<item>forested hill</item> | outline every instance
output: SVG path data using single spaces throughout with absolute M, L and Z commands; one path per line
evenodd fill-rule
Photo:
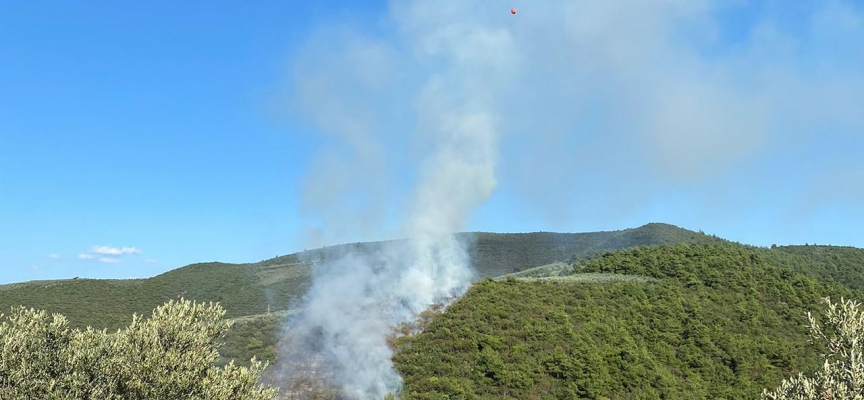
M 653 398 L 680 399 L 756 399 L 763 388 L 773 388 L 784 378 L 819 368 L 819 349 L 808 345 L 805 324 L 808 310 L 821 315 L 821 296 L 863 298 L 862 292 L 817 279 L 821 265 L 805 265 L 803 260 L 813 257 L 804 249 L 768 250 L 728 243 L 665 246 L 618 251 L 576 264 L 566 276 L 481 281 L 417 336 L 399 339 L 396 366 L 405 379 L 405 398 L 418 399 L 458 398 L 469 399 L 540 399 L 551 398 L 622 399 Z M 842 264 L 856 262 L 851 252 L 831 248 L 817 258 L 835 259 Z M 607 279 L 619 275 L 643 279 Z M 809 269 L 810 276 L 795 269 Z
M 374 251 L 386 242 L 373 242 L 342 245 L 296 253 L 250 264 L 202 263 L 182 267 L 148 279 L 112 280 L 78 279 L 30 282 L 10 285 L 0 285 L 0 310 L 8 310 L 10 306 L 22 305 L 64 314 L 74 327 L 90 326 L 113 329 L 127 325 L 133 313 L 147 313 L 168 300 L 183 297 L 191 300 L 220 302 L 230 318 L 280 311 L 295 307 L 296 302 L 306 291 L 311 283 L 312 261 L 326 258 L 347 250 L 362 252 Z M 478 277 L 492 277 L 557 261 L 579 260 L 606 251 L 643 245 L 720 241 L 715 238 L 670 225 L 653 223 L 637 228 L 618 231 L 587 233 L 462 233 L 458 235 L 468 246 Z
M 605 399 L 660 398 L 757 398 L 759 391 L 801 371 L 817 369 L 820 349 L 808 346 L 804 325 L 806 311 L 820 312 L 819 298 L 826 296 L 864 299 L 864 249 L 813 245 L 764 248 L 743 245 L 663 224 L 651 224 L 638 228 L 612 232 L 573 234 L 543 233 L 506 234 L 460 233 L 469 244 L 479 276 L 493 277 L 559 261 L 553 268 L 534 269 L 523 278 L 482 279 L 444 313 L 436 316 L 421 335 L 397 339 L 395 362 L 405 381 L 406 398 L 523 399 L 582 398 Z M 0 286 L 0 308 L 19 304 L 65 314 L 73 324 L 112 328 L 127 325 L 132 312 L 147 313 L 166 300 L 180 296 L 201 301 L 220 301 L 231 318 L 240 317 L 224 341 L 223 360 L 246 364 L 253 355 L 277 363 L 276 345 L 282 313 L 310 285 L 311 261 L 343 251 L 373 251 L 381 243 L 360 243 L 299 253 L 250 264 L 196 263 L 149 279 L 133 280 L 70 280 L 33 282 Z M 274 313 L 266 314 L 268 303 Z

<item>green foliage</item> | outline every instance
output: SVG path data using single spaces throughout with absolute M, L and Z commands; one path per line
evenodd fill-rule
M 797 271 L 821 280 L 834 282 L 858 290 L 864 290 L 864 249 L 851 247 L 807 245 L 809 246 L 780 246 L 764 252 L 764 257 L 769 260 L 774 260 Z
M 577 273 L 631 275 L 642 279 L 627 281 L 556 280 L 557 285 L 541 280 L 510 279 L 477 283 L 421 334 L 398 339 L 394 360 L 405 381 L 404 396 L 414 399 L 516 399 L 603 398 L 612 399 L 649 398 L 756 398 L 764 387 L 774 387 L 786 376 L 816 368 L 820 349 L 806 346 L 808 335 L 800 320 L 803 314 L 817 308 L 822 294 L 854 294 L 850 289 L 823 283 L 785 267 L 766 262 L 760 249 L 720 242 L 713 244 L 665 246 L 620 251 L 575 264 Z
M 221 357 L 220 366 L 233 360 L 244 366 L 246 360 L 254 358 L 272 363 L 277 362 L 277 344 L 282 321 L 287 317 L 285 312 L 236 318 L 232 327 L 227 333 L 224 340 L 225 344 L 220 350 Z
M 803 374 L 784 380 L 774 392 L 766 390 L 762 393 L 762 400 L 785 400 L 789 399 L 814 400 L 827 400 L 842 399 L 857 400 L 864 399 L 864 336 L 864 315 L 858 302 L 843 299 L 838 305 L 825 298 L 828 307 L 825 317 L 825 327 L 821 326 L 811 314 L 807 315 L 809 323 L 811 339 L 815 342 L 823 344 L 827 350 L 822 367 L 811 378 Z
M 434 339 L 425 335 L 400 339 L 402 352 L 416 340 L 422 357 L 428 357 L 430 365 L 442 355 L 459 362 L 479 362 L 482 352 L 473 347 L 477 328 L 502 342 L 501 349 L 494 339 L 484 338 L 495 351 L 486 350 L 483 379 L 476 377 L 477 372 L 457 366 L 442 369 L 442 374 L 415 372 L 409 388 L 423 398 L 446 396 L 470 398 L 494 397 L 557 398 L 570 396 L 622 398 L 639 383 L 648 397 L 699 397 L 722 384 L 707 380 L 706 368 L 720 365 L 750 374 L 729 392 L 753 394 L 777 384 L 781 378 L 816 366 L 816 350 L 803 347 L 806 333 L 799 325 L 801 313 L 811 310 L 822 295 L 856 296 L 864 286 L 864 249 L 826 246 L 783 246 L 772 249 L 743 246 L 665 224 L 649 224 L 635 229 L 581 234 L 533 233 L 522 234 L 464 233 L 460 238 L 473 244 L 470 253 L 479 277 L 493 277 L 525 270 L 517 279 L 481 283 L 440 320 L 451 320 L 443 331 L 433 322 L 427 332 L 450 336 Z M 224 335 L 217 366 L 250 366 L 250 358 L 277 363 L 276 345 L 281 321 L 309 286 L 313 265 L 343 251 L 371 252 L 382 246 L 380 242 L 334 246 L 276 258 L 253 264 L 204 263 L 187 266 L 149 279 L 38 281 L 0 286 L 0 309 L 22 305 L 65 315 L 67 329 L 91 326 L 113 330 L 124 328 L 135 313 L 142 314 L 178 296 L 197 301 L 219 301 L 235 325 Z M 560 351 L 539 346 L 544 333 L 552 329 L 546 315 L 556 310 L 567 315 L 579 342 L 554 343 Z M 618 369 L 605 365 L 625 348 L 630 361 L 644 363 L 627 367 L 641 369 L 628 392 L 615 384 L 625 385 Z M 78 339 L 100 354 L 113 351 L 98 331 L 84 330 Z M 621 328 L 630 342 L 595 344 L 600 339 L 583 337 L 588 334 L 615 336 L 611 330 L 599 328 L 608 322 L 615 329 Z M 513 296 L 489 305 L 481 286 L 514 285 L 509 289 L 494 289 Z M 640 248 L 636 246 L 695 242 L 698 246 Z M 427 364 L 400 354 L 402 367 Z M 759 354 L 745 363 L 741 359 L 719 354 Z M 444 350 L 428 348 L 428 340 L 442 340 Z M 516 328 L 497 324 L 509 318 L 519 321 Z M 685 331 L 679 319 L 696 320 Z M 843 284 L 846 288 L 826 288 L 824 282 Z M 680 354 L 680 364 L 671 362 L 670 353 Z M 492 320 L 478 322 L 494 309 Z M 706 336 L 720 343 L 709 347 Z M 752 343 L 759 338 L 766 340 L 761 346 Z M 680 395 L 691 389 L 695 396 Z M 681 341 L 684 334 L 693 344 Z M 619 248 L 627 251 L 606 254 Z M 451 319 L 464 318 L 460 325 Z
M 0 399 L 115 399 L 119 400 L 172 399 L 275 399 L 276 390 L 259 386 L 259 377 L 267 365 L 252 359 L 250 368 L 240 367 L 230 363 L 220 368 L 214 365 L 218 359 L 218 342 L 230 328 L 231 322 L 223 319 L 225 312 L 219 305 L 205 305 L 186 300 L 176 302 L 172 300 L 154 310 L 149 320 L 136 315 L 129 326 L 112 334 L 90 328 L 83 330 L 70 328 L 62 315 L 17 306 L 0 326 Z

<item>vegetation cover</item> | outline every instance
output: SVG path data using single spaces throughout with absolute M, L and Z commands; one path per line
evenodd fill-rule
M 824 345 L 827 351 L 823 356 L 824 360 L 820 369 L 810 376 L 802 374 L 785 380 L 773 391 L 765 390 L 762 394 L 762 400 L 857 400 L 864 399 L 864 335 L 864 313 L 859 302 L 841 299 L 840 303 L 835 303 L 826 297 L 827 309 L 824 325 L 818 323 L 817 319 L 808 313 L 808 319 L 811 339 L 815 342 Z
M 470 234 L 478 276 L 497 277 L 478 281 L 464 297 L 446 309 L 421 314 L 422 333 L 393 337 L 394 363 L 406 382 L 401 397 L 413 399 L 702 398 L 757 398 L 764 389 L 776 388 L 772 398 L 783 399 L 805 384 L 822 398 L 839 380 L 823 370 L 827 340 L 814 340 L 806 315 L 821 310 L 821 297 L 864 299 L 864 250 L 848 247 L 807 245 L 764 248 L 746 246 L 664 224 L 651 224 L 631 230 L 582 234 Z M 336 251 L 373 251 L 382 243 L 360 243 L 280 257 L 253 264 L 196 263 L 146 280 L 63 280 L 0 285 L 0 306 L 23 305 L 53 312 L 69 309 L 74 317 L 58 322 L 64 337 L 95 338 L 117 337 L 95 329 L 75 331 L 83 324 L 112 329 L 124 328 L 133 315 L 180 297 L 201 301 L 219 301 L 233 326 L 219 335 L 224 342 L 215 358 L 206 358 L 213 368 L 249 366 L 252 374 L 267 375 L 250 358 L 278 363 L 277 345 L 281 324 L 311 282 L 311 268 Z M 57 317 L 36 313 L 29 316 L 51 326 Z M 831 314 L 815 319 L 832 332 Z M 53 384 L 72 389 L 75 383 L 66 376 Z M 84 364 L 63 366 L 67 372 Z M 843 357 L 834 355 L 827 361 L 836 362 Z M 25 311 L 17 307 L 13 317 Z
M 21 305 L 65 315 L 70 326 L 81 328 L 92 327 L 99 329 L 105 328 L 113 331 L 126 325 L 133 314 L 145 314 L 167 301 L 182 298 L 205 302 L 219 302 L 225 310 L 227 319 L 250 315 L 266 314 L 270 305 L 272 311 L 285 310 L 294 304 L 310 284 L 310 270 L 295 259 L 294 263 L 277 265 L 247 264 L 200 263 L 173 270 L 151 278 L 122 280 L 77 279 L 48 281 L 35 281 L 10 285 L 0 285 L 0 311 Z
M 479 282 L 462 298 L 429 324 L 424 333 L 397 339 L 395 363 L 405 380 L 404 397 L 414 399 L 552 399 L 569 398 L 618 399 L 641 398 L 757 398 L 764 388 L 776 387 L 782 379 L 803 372 L 812 372 L 820 365 L 820 347 L 809 346 L 805 314 L 818 309 L 821 296 L 860 296 L 851 289 L 818 280 L 766 260 L 763 250 L 727 243 L 639 248 L 616 252 L 576 264 L 573 273 L 614 274 L 651 278 L 645 281 L 591 280 L 553 281 L 511 279 Z
M 771 250 L 764 250 L 766 259 L 779 263 L 794 270 L 824 281 L 834 282 L 858 290 L 864 290 L 864 249 L 845 246 L 809 245 L 793 246 L 772 246 Z
M 70 329 L 64 317 L 58 314 L 49 316 L 46 312 L 22 307 L 14 308 L 8 318 L 0 324 L 0 398 L 12 400 L 44 399 L 49 400 L 152 400 L 161 399 L 238 400 L 242 399 L 261 400 L 275 398 L 276 390 L 259 385 L 260 374 L 267 365 L 253 359 L 249 368 L 232 364 L 217 368 L 219 340 L 230 328 L 231 322 L 223 319 L 224 311 L 221 307 L 182 300 L 178 302 L 171 301 L 155 309 L 149 320 L 135 316 L 128 327 L 113 334 L 106 331 Z

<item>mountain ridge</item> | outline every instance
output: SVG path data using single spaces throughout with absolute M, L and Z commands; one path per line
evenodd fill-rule
M 311 284 L 312 261 L 346 251 L 372 251 L 394 240 L 390 241 L 349 243 L 289 254 L 251 263 L 238 264 L 215 262 L 194 263 L 143 279 L 74 279 L 24 282 L 0 285 L 0 310 L 8 310 L 10 306 L 22 305 L 65 314 L 72 326 L 116 329 L 126 325 L 134 314 L 149 314 L 153 308 L 169 300 L 183 297 L 191 300 L 220 302 L 226 310 L 226 317 L 233 318 L 294 309 Z M 521 233 L 462 232 L 454 234 L 466 244 L 478 279 L 503 275 L 554 262 L 572 262 L 616 250 L 635 246 L 677 243 L 723 241 L 717 238 L 668 224 L 650 223 L 639 227 L 612 231 L 573 233 L 539 232 Z

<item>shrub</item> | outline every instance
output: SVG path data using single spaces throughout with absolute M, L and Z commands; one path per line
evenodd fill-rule
M 810 399 L 817 400 L 852 399 L 864 399 L 864 344 L 864 314 L 861 310 L 860 303 L 850 300 L 843 300 L 838 304 L 832 303 L 829 298 L 824 300 L 828 304 L 825 327 L 821 327 L 810 313 L 807 313 L 809 324 L 811 339 L 825 344 L 827 351 L 822 368 L 809 377 L 802 374 L 785 380 L 772 392 L 765 390 L 762 394 L 762 400 Z
M 106 331 L 70 329 L 65 317 L 59 314 L 49 315 L 44 311 L 15 307 L 0 327 L 0 399 L 126 399 L 130 400 L 169 399 L 274 399 L 277 389 L 261 386 L 258 379 L 267 365 L 253 359 L 249 368 L 232 364 L 217 368 L 219 341 L 231 327 L 231 322 L 223 319 L 225 312 L 220 305 L 198 303 L 182 300 L 169 302 L 155 309 L 148 320 L 135 315 L 129 326 L 110 335 Z

